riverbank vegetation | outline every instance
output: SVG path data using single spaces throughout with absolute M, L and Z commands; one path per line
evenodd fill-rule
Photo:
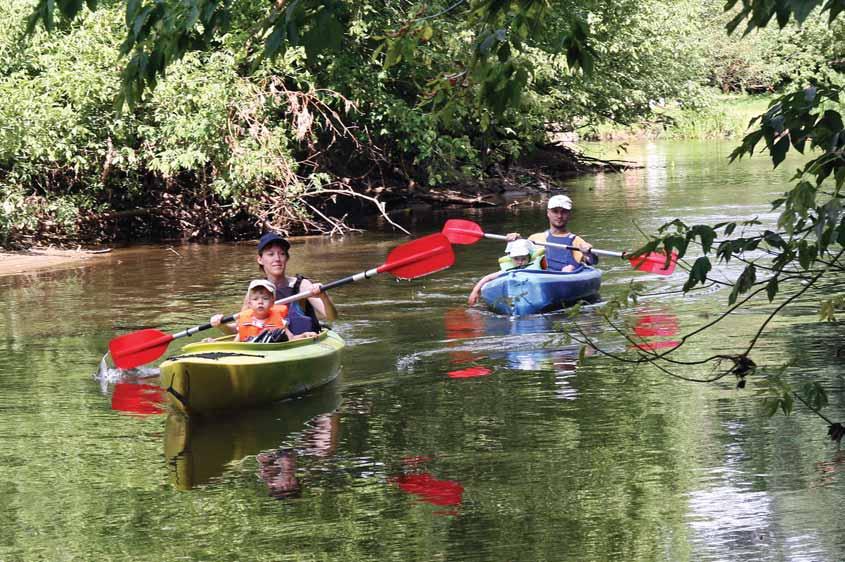
M 270 227 L 290 233 L 345 229 L 343 217 L 364 207 L 389 208 L 414 200 L 438 204 L 493 204 L 494 193 L 537 170 L 524 160 L 539 150 L 559 174 L 583 171 L 576 154 L 550 142 L 559 133 L 600 131 L 609 124 L 659 123 L 680 136 L 738 130 L 740 121 L 721 105 L 718 92 L 770 92 L 800 83 L 811 72 L 835 72 L 835 30 L 812 18 L 780 35 L 763 31 L 750 41 L 726 35 L 722 3 L 711 0 L 617 0 L 596 5 L 579 2 L 435 2 L 412 4 L 315 0 L 268 3 L 242 3 L 216 0 L 103 2 L 68 0 L 11 0 L 0 7 L 0 17 L 9 24 L 0 31 L 0 241 L 9 248 L 46 240 L 69 243 L 157 237 L 236 237 Z

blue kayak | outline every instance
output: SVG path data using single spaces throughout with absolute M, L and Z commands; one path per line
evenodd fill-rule
M 571 272 L 560 272 L 532 269 L 523 269 L 510 271 L 487 283 L 481 289 L 481 298 L 490 309 L 498 313 L 516 316 L 541 313 L 555 310 L 582 300 L 593 301 L 598 300 L 598 293 L 601 283 L 601 271 L 587 266 L 582 266 Z

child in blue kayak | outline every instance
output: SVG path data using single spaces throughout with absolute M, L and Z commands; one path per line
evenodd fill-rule
M 482 287 L 487 283 L 514 269 L 523 269 L 530 266 L 532 262 L 532 253 L 534 249 L 534 245 L 530 240 L 524 239 L 518 239 L 508 242 L 506 249 L 506 256 L 513 265 L 502 270 L 491 273 L 485 276 L 478 281 L 473 288 L 468 298 L 468 303 L 470 306 L 475 305 L 478 301 Z
M 275 285 L 266 279 L 257 279 L 250 282 L 247 293 L 247 306 L 238 314 L 237 323 L 237 334 L 236 341 L 247 341 L 255 343 L 273 343 L 318 336 L 317 333 L 310 331 L 295 335 L 290 332 L 287 319 L 288 311 L 288 306 L 274 304 L 275 296 Z M 210 324 L 215 327 L 220 327 L 223 315 L 218 314 L 211 317 Z

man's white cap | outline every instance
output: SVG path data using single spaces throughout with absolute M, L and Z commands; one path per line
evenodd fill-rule
M 271 294 L 275 295 L 275 287 L 273 283 L 265 279 L 255 279 L 249 283 L 248 292 L 257 287 L 262 287 L 268 290 Z
M 547 209 L 562 208 L 567 210 L 571 210 L 573 206 L 573 202 L 568 196 L 564 195 L 555 195 L 548 200 Z
M 530 256 L 534 245 L 529 239 L 518 239 L 508 243 L 506 247 L 506 254 L 511 257 Z

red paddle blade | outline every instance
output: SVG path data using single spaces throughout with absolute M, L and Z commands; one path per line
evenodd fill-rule
M 639 256 L 627 258 L 633 267 L 641 271 L 663 275 L 671 275 L 673 272 L 677 263 L 678 253 L 673 251 L 667 265 L 667 257 L 665 253 L 659 252 L 653 252 Z
M 450 219 L 446 221 L 441 232 L 452 244 L 466 245 L 473 244 L 484 237 L 484 233 L 480 226 L 476 223 L 468 220 L 460 219 Z
M 167 349 L 169 342 L 173 340 L 173 336 L 154 329 L 145 329 L 116 337 L 109 342 L 109 349 L 112 359 L 117 367 L 121 369 L 130 369 L 153 361 L 162 355 Z
M 388 271 L 398 278 L 407 279 L 412 279 L 428 275 L 446 269 L 454 264 L 455 258 L 450 241 L 441 233 L 435 233 L 409 242 L 395 248 L 389 253 L 386 262 L 376 269 L 380 272 Z

